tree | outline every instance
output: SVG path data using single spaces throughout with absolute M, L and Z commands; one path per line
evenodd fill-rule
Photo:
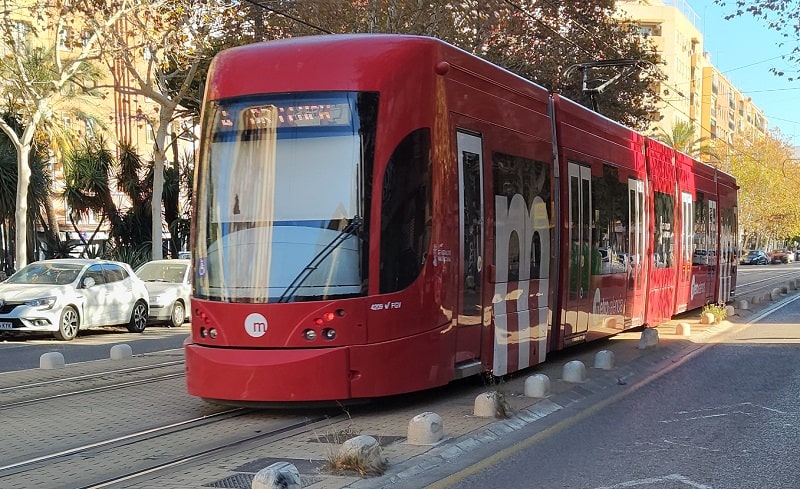
M 728 19 L 749 14 L 763 22 L 769 29 L 780 33 L 786 41 L 778 46 L 792 45 L 792 52 L 784 57 L 798 66 L 797 74 L 800 74 L 800 0 L 753 0 L 749 1 L 737 0 L 714 0 L 718 5 L 736 8 L 724 18 Z M 786 72 L 771 67 L 772 72 L 779 76 L 785 76 L 791 81 L 797 78 L 797 75 L 786 75 Z
M 797 189 L 800 184 L 800 170 L 791 157 L 791 146 L 778 135 L 774 134 L 768 137 L 759 139 L 752 142 L 742 138 L 736 138 L 730 148 L 726 159 L 728 167 L 724 169 L 734 175 L 740 188 L 738 203 L 740 228 L 745 243 L 752 239 L 757 239 L 764 243 L 773 240 L 779 240 L 800 234 L 800 202 L 797 198 Z
M 17 183 L 15 207 L 15 264 L 18 269 L 27 264 L 28 196 L 31 172 L 28 162 L 33 142 L 42 125 L 53 113 L 57 106 L 76 91 L 91 92 L 94 88 L 91 77 L 85 76 L 92 71 L 86 66 L 97 54 L 105 32 L 130 6 L 127 0 L 114 3 L 115 9 L 101 15 L 94 9 L 95 3 L 77 5 L 69 0 L 39 0 L 20 5 L 7 5 L 0 23 L 0 41 L 15 55 L 0 57 L 0 72 L 5 80 L 3 89 L 12 99 L 24 130 L 19 136 L 11 126 L 0 118 L 0 128 L 9 138 L 17 151 Z M 86 28 L 75 29 L 76 24 Z M 30 63 L 33 59 L 43 61 Z
M 653 86 L 665 77 L 658 68 L 658 56 L 651 44 L 640 36 L 636 26 L 617 17 L 613 0 L 594 0 L 581 2 L 478 0 L 455 2 L 447 0 L 370 0 L 359 2 L 348 0 L 304 0 L 279 3 L 280 8 L 259 4 L 262 8 L 249 7 L 236 19 L 237 25 L 224 27 L 220 32 L 233 34 L 218 46 L 288 37 L 330 33 L 371 32 L 414 34 L 440 38 L 579 102 L 588 103 L 582 89 L 581 76 L 565 77 L 568 67 L 587 61 L 624 58 L 638 60 L 640 69 L 630 71 L 600 94 L 600 106 L 604 115 L 638 130 L 647 129 L 658 98 Z M 593 71 L 593 82 L 620 74 L 620 68 L 609 67 Z
M 175 120 L 193 115 L 181 105 L 196 86 L 199 67 L 207 65 L 210 43 L 218 37 L 219 18 L 233 14 L 229 5 L 206 3 L 199 5 L 190 0 L 155 0 L 140 3 L 137 11 L 122 14 L 118 23 L 112 31 L 104 58 L 111 72 L 118 74 L 118 82 L 123 78 L 129 81 L 116 89 L 126 96 L 140 96 L 156 104 L 155 114 L 151 115 L 141 108 L 130 115 L 147 124 L 153 135 L 153 183 L 152 192 L 151 255 L 154 260 L 162 257 L 162 206 L 164 187 L 164 173 L 171 145 L 176 145 L 180 135 L 173 130 Z
M 15 199 L 17 183 L 17 154 L 16 149 L 4 132 L 0 134 L 0 250 L 0 272 L 7 274 L 12 271 L 14 249 L 10 246 L 12 242 L 11 237 L 14 233 Z M 47 191 L 50 187 L 50 179 L 46 167 L 46 154 L 41 150 L 41 146 L 36 145 L 30 153 L 29 166 L 31 170 L 31 192 L 28 196 L 28 221 L 33 222 L 50 201 L 50 196 Z M 5 122 L 18 133 L 23 131 L 13 114 L 6 113 L 1 116 Z
M 669 132 L 660 127 L 658 129 L 654 135 L 654 138 L 672 148 L 695 158 L 700 158 L 704 156 L 710 156 L 712 160 L 712 164 L 716 163 L 719 159 L 708 138 L 696 138 L 694 126 L 689 121 L 679 121 L 674 124 Z
M 69 218 L 73 223 L 93 212 L 100 217 L 95 235 L 105 220 L 109 222 L 109 238 L 113 244 L 108 252 L 111 257 L 128 262 L 134 266 L 146 259 L 150 242 L 150 201 L 152 194 L 152 173 L 144 169 L 150 168 L 130 146 L 121 144 L 118 161 L 102 139 L 88 139 L 64 156 L 65 187 L 64 196 L 71 210 Z M 123 208 L 117 207 L 112 190 L 111 181 L 129 198 L 130 206 Z M 91 238 L 83 243 L 87 248 L 91 243 Z

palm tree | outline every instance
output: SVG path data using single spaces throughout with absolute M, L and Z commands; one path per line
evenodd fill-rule
M 704 137 L 696 138 L 694 127 L 690 122 L 684 121 L 679 121 L 674 124 L 669 132 L 660 127 L 658 128 L 653 138 L 681 152 L 693 157 L 698 158 L 705 155 L 716 156 L 712 148 L 708 143 L 709 139 Z
M 150 200 L 152 196 L 152 170 L 141 174 L 146 165 L 129 145 L 121 145 L 119 160 L 115 159 L 102 138 L 84 140 L 82 144 L 66 153 L 64 159 L 65 188 L 64 196 L 71 210 L 69 217 L 77 231 L 76 221 L 92 212 L 100 216 L 99 223 L 93 235 L 97 233 L 104 221 L 108 219 L 110 244 L 111 248 L 108 252 L 108 257 L 119 259 L 135 266 L 140 262 L 147 261 L 150 244 Z M 124 193 L 129 203 L 123 210 L 115 201 L 110 182 L 115 182 L 117 187 Z M 92 237 L 83 244 L 91 244 Z

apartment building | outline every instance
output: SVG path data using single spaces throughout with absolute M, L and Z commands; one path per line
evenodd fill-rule
M 747 138 L 766 135 L 767 121 L 762 111 L 737 89 L 713 65 L 709 54 L 704 52 L 700 17 L 686 0 L 619 0 L 615 3 L 624 15 L 639 26 L 641 33 L 653 41 L 663 63 L 661 67 L 668 78 L 657 87 L 661 100 L 650 128 L 654 133 L 660 129 L 668 133 L 677 122 L 688 122 L 695 128 L 695 139 L 708 138 L 731 142 L 733 134 L 744 134 Z
M 703 101 L 701 113 L 701 136 L 729 143 L 733 143 L 734 134 L 751 140 L 766 136 L 767 130 L 767 121 L 763 111 L 753 104 L 752 99 L 742 94 L 710 61 L 703 69 Z

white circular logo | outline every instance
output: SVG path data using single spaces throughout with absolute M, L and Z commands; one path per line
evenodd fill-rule
M 247 333 L 252 337 L 257 338 L 263 336 L 266 332 L 268 328 L 267 320 L 263 315 L 256 313 L 251 313 L 245 318 L 244 326 Z

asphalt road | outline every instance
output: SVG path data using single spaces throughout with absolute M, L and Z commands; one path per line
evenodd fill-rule
M 797 366 L 800 355 L 800 300 L 796 300 L 786 307 L 754 323 L 736 326 L 721 342 L 709 345 L 638 387 L 583 412 L 569 415 L 549 428 L 431 487 L 474 488 L 498 487 L 517 488 L 668 488 L 737 489 L 800 488 L 800 370 Z

